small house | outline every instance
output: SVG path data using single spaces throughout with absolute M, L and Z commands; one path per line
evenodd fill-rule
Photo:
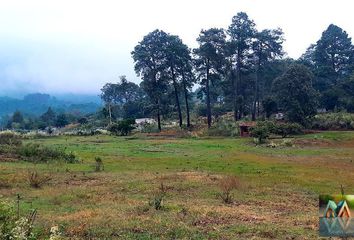
M 243 137 L 249 137 L 250 135 L 250 129 L 255 126 L 256 126 L 256 122 L 242 122 L 239 124 L 240 132 L 240 136 Z
M 280 112 L 278 113 L 276 113 L 275 116 L 275 120 L 284 120 L 284 114 Z
M 138 118 L 140 119 L 135 119 L 135 123 L 138 125 L 149 124 L 155 124 L 156 122 L 154 119 L 150 118 Z

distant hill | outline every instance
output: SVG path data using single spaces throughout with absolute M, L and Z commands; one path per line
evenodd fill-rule
M 25 96 L 21 99 L 10 97 L 0 97 L 0 117 L 11 114 L 15 111 L 18 110 L 25 114 L 34 116 L 38 116 L 42 114 L 50 107 L 59 112 L 67 112 L 80 114 L 84 114 L 96 112 L 100 108 L 101 104 L 100 100 L 98 96 L 80 95 L 73 95 L 71 94 L 55 97 L 48 94 L 35 93 L 33 94 L 29 94 Z

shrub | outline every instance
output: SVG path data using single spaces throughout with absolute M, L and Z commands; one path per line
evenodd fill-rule
M 22 144 L 22 141 L 20 135 L 16 134 L 12 132 L 7 131 L 5 132 L 1 132 L 0 135 L 0 145 L 8 145 L 12 146 L 13 145 L 18 146 Z
M 233 198 L 232 191 L 241 187 L 241 181 L 235 176 L 227 176 L 223 178 L 222 178 L 219 183 L 219 187 L 221 191 L 221 193 L 219 193 L 219 197 L 221 198 L 224 203 L 229 204 L 233 202 Z
M 312 129 L 325 130 L 354 130 L 354 114 L 342 112 L 337 112 L 339 113 L 331 113 L 319 114 L 314 117 L 312 123 Z
M 294 135 L 301 134 L 302 132 L 303 127 L 300 124 L 296 123 L 278 123 L 280 124 L 275 124 L 273 129 L 271 129 L 271 133 L 277 134 L 282 136 L 284 138 L 290 135 Z
M 138 126 L 138 130 L 141 129 L 139 130 L 143 133 L 158 133 L 160 132 L 156 123 L 145 123 L 142 125 Z
M 251 128 L 250 130 L 250 134 L 251 136 L 256 138 L 257 139 L 257 143 L 261 144 L 265 142 L 265 141 L 269 136 L 271 132 L 271 128 L 265 124 L 261 123 L 257 123 L 257 125 L 256 126 Z
M 102 159 L 99 157 L 95 157 L 95 170 L 96 172 L 100 172 L 100 171 L 104 170 L 104 167 Z
M 113 124 L 108 127 L 108 129 L 112 134 L 117 135 L 126 136 L 132 132 L 135 128 L 133 125 L 135 124 L 135 120 L 133 119 L 127 119 L 125 120 L 120 121 L 117 123 Z
M 162 182 L 158 190 L 158 191 L 155 195 L 152 200 L 149 201 L 149 205 L 153 207 L 154 207 L 155 210 L 161 210 L 163 207 L 165 197 L 167 192 L 167 188 L 165 187 L 163 183 Z
M 280 135 L 284 138 L 290 135 L 294 135 L 301 134 L 303 128 L 300 124 L 296 123 L 281 123 L 270 121 L 259 121 L 261 122 L 257 122 L 257 125 L 251 129 L 250 134 L 251 132 L 251 136 L 255 137 L 257 139 L 257 143 L 264 143 L 267 138 L 268 138 L 270 134 Z

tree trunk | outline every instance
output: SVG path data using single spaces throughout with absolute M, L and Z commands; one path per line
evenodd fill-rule
M 161 124 L 160 109 L 160 102 L 161 101 L 157 100 L 157 114 L 158 128 L 160 132 L 161 130 Z
M 178 85 L 177 85 L 175 73 L 173 67 L 171 67 L 172 77 L 174 87 L 175 97 L 176 104 L 178 113 L 179 121 L 179 126 L 182 127 L 183 121 L 181 109 L 179 100 L 178 89 Z
M 252 113 L 252 121 L 254 121 L 256 120 L 257 104 L 257 102 L 259 106 L 259 103 L 259 73 L 260 62 L 259 60 L 256 69 L 255 87 L 254 97 Z M 259 112 L 259 107 L 258 110 Z
M 239 94 L 239 87 L 241 84 L 241 62 L 240 49 L 237 50 L 236 68 L 236 76 L 234 86 L 235 97 L 234 102 L 234 117 L 235 121 L 239 120 L 241 117 L 241 113 L 242 109 L 241 105 L 238 109 L 237 99 Z M 239 110 L 239 116 L 237 113 Z
M 108 103 L 108 107 L 109 117 L 109 122 L 111 126 L 112 123 L 112 116 L 111 107 L 111 103 Z
M 210 93 L 209 84 L 209 60 L 207 60 L 206 73 L 206 89 L 207 105 L 207 118 L 208 128 L 212 127 L 211 126 L 212 119 L 211 112 Z
M 186 111 L 187 125 L 188 129 L 191 126 L 190 121 L 190 114 L 188 98 L 188 92 L 185 76 L 183 72 L 182 74 L 183 86 L 184 90 L 184 94 L 186 107 Z
M 233 74 L 231 74 L 232 90 L 232 94 L 233 100 L 232 98 L 233 103 L 234 119 L 236 122 L 238 118 L 237 113 L 238 112 L 237 107 L 237 90 L 235 89 L 237 89 L 236 85 L 237 87 L 236 76 Z M 233 71 L 232 68 L 231 71 Z

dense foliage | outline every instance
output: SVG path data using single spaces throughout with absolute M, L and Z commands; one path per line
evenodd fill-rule
M 135 128 L 133 125 L 135 124 L 135 120 L 133 119 L 127 119 L 125 120 L 119 121 L 118 123 L 114 123 L 109 126 L 108 129 L 112 134 L 117 135 L 126 136 L 131 133 L 131 131 L 135 129 Z

